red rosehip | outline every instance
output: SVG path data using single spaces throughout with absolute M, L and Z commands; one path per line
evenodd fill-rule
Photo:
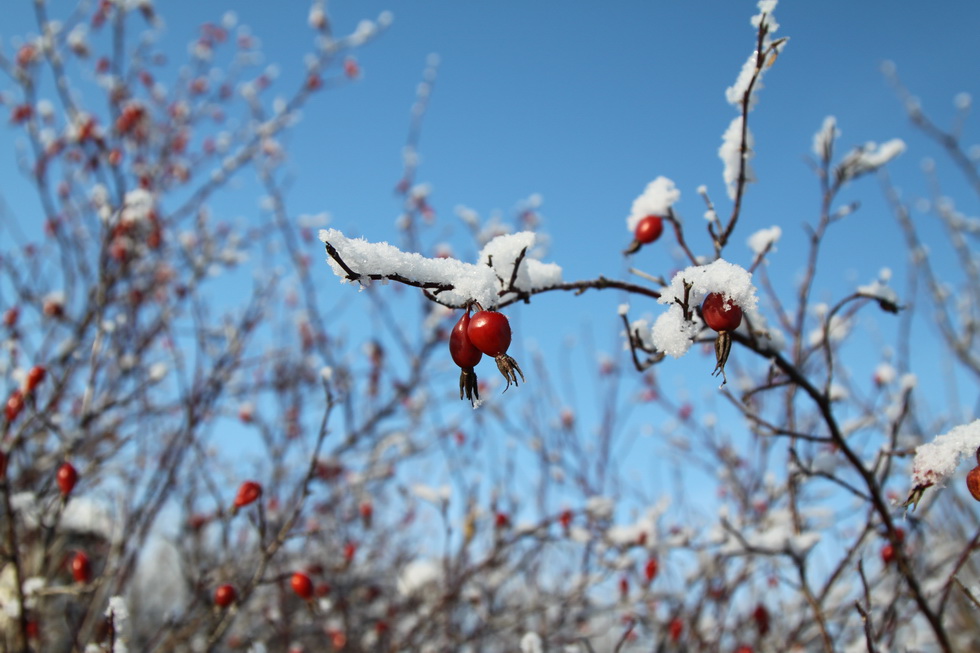
M 651 557 L 647 562 L 644 569 L 644 576 L 647 583 L 651 583 L 655 578 L 659 569 L 659 563 L 656 557 Z
M 562 527 L 565 531 L 569 530 L 573 517 L 572 510 L 566 509 L 559 515 L 559 521 Z
M 966 484 L 971 495 L 975 500 L 980 501 L 980 465 L 979 465 L 968 472 L 966 478 Z
M 710 293 L 705 299 L 702 305 L 702 313 L 704 320 L 708 327 L 718 332 L 735 330 L 740 325 L 742 318 L 742 309 L 731 301 L 726 299 L 721 293 Z
M 662 217 L 655 215 L 648 215 L 641 220 L 637 225 L 634 232 L 634 236 L 637 241 L 643 244 L 649 244 L 654 242 L 661 236 L 663 229 L 663 221 Z
M 468 309 L 460 318 L 451 332 L 449 340 L 449 346 L 452 359 L 460 368 L 471 368 L 477 365 L 482 358 L 482 353 L 471 341 L 468 335 L 468 329 L 471 323 L 471 317 Z
M 67 498 L 72 492 L 78 480 L 78 473 L 74 466 L 69 462 L 64 462 L 58 469 L 56 475 L 56 481 L 62 496 Z
M 224 584 L 216 588 L 214 595 L 214 604 L 220 607 L 225 608 L 231 605 L 237 599 L 237 593 L 234 587 L 229 584 Z
M 5 408 L 5 417 L 8 422 L 12 422 L 19 416 L 25 405 L 23 392 L 19 389 L 15 389 L 11 394 L 6 403 Z
M 40 365 L 36 365 L 31 368 L 26 377 L 25 390 L 26 393 L 30 393 L 46 378 L 46 368 Z
M 758 604 L 753 612 L 753 618 L 756 624 L 758 631 L 761 636 L 765 636 L 769 632 L 770 626 L 770 616 L 768 611 L 762 603 Z
M 356 554 L 358 546 L 356 542 L 351 541 L 344 544 L 343 553 L 345 564 L 350 564 L 353 560 Z
M 889 543 L 883 546 L 881 550 L 881 556 L 882 560 L 886 565 L 890 564 L 895 560 L 897 556 L 895 547 Z
M 668 626 L 669 637 L 674 642 L 678 642 L 683 632 L 684 626 L 681 619 L 675 617 L 670 622 Z
M 19 308 L 15 306 L 8 309 L 4 312 L 2 321 L 4 326 L 11 328 L 15 326 L 18 320 L 19 316 Z
M 510 519 L 506 512 L 497 512 L 495 516 L 495 521 L 494 521 L 496 529 L 501 529 L 506 528 L 510 526 Z
M 296 595 L 305 600 L 309 600 L 313 598 L 314 594 L 314 586 L 309 576 L 301 572 L 295 572 L 292 576 L 290 581 L 291 587 Z
M 254 502 L 262 496 L 262 487 L 259 483 L 252 481 L 244 481 L 239 488 L 234 501 L 234 509 L 238 509 Z
M 91 565 L 89 558 L 83 551 L 78 551 L 72 559 L 70 564 L 72 576 L 77 583 L 84 584 L 90 582 L 92 575 Z
M 344 61 L 343 66 L 345 76 L 351 79 L 357 78 L 360 73 L 360 68 L 356 60 L 351 57 L 347 57 Z
M 512 334 L 508 319 L 501 313 L 494 311 L 479 311 L 472 318 L 467 329 L 467 334 L 471 343 L 475 348 L 491 357 L 505 354 L 511 342 Z
M 645 244 L 649 244 L 654 242 L 661 236 L 663 229 L 663 217 L 656 215 L 647 215 L 638 222 L 634 230 L 634 238 L 623 253 L 627 255 L 635 253 Z
M 512 333 L 507 317 L 498 312 L 482 310 L 474 314 L 467 329 L 467 335 L 473 346 L 486 355 L 494 357 L 497 364 L 498 369 L 507 381 L 506 389 L 510 387 L 511 383 L 517 385 L 517 374 L 524 381 L 523 373 L 514 359 L 506 354 L 512 339 Z

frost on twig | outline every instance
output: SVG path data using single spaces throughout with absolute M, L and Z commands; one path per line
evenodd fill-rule
M 495 307 L 510 298 L 562 283 L 562 271 L 558 265 L 544 263 L 526 256 L 535 243 L 535 234 L 528 231 L 499 236 L 488 242 L 480 253 L 476 265 L 451 258 L 428 258 L 416 253 L 405 252 L 387 243 L 372 243 L 360 238 L 352 240 L 336 229 L 324 229 L 318 235 L 327 248 L 328 262 L 336 275 L 346 282 L 355 281 L 364 284 L 372 280 L 390 280 L 427 290 L 435 301 L 448 306 L 461 307 L 475 301 L 487 308 Z
M 932 442 L 917 446 L 912 468 L 911 480 L 913 488 L 904 505 L 915 507 L 926 489 L 933 486 L 942 486 L 955 471 L 963 457 L 974 455 L 980 447 L 980 418 L 973 422 L 955 427 L 946 433 L 938 435 Z

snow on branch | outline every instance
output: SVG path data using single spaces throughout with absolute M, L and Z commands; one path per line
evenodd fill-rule
M 837 174 L 840 181 L 848 181 L 870 172 L 877 170 L 904 152 L 907 146 L 900 138 L 894 138 L 880 145 L 874 142 L 869 142 L 854 149 L 845 156 L 837 170 Z
M 325 244 L 329 263 L 335 274 L 345 282 L 356 281 L 363 284 L 372 280 L 393 281 L 424 289 L 434 299 L 444 305 L 462 307 L 475 300 L 488 310 L 514 296 L 526 295 L 541 289 L 562 284 L 562 270 L 558 265 L 543 263 L 525 256 L 535 243 L 535 234 L 528 231 L 499 236 L 488 242 L 480 253 L 477 264 L 466 263 L 452 258 L 427 258 L 417 253 L 405 252 L 385 242 L 371 243 L 362 238 L 352 239 L 335 229 L 324 229 L 319 232 L 320 240 Z
M 917 447 L 913 463 L 911 476 L 914 500 L 910 496 L 910 503 L 915 503 L 925 488 L 935 485 L 942 485 L 954 473 L 962 458 L 975 455 L 980 445 L 980 418 L 970 423 L 955 427 L 946 433 L 939 435 L 931 442 Z

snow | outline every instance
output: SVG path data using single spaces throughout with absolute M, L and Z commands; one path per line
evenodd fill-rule
M 632 234 L 641 220 L 648 215 L 664 215 L 680 198 L 681 194 L 671 179 L 659 176 L 649 183 L 641 194 L 633 202 L 630 213 L 627 219 L 627 228 Z
M 701 323 L 693 309 L 710 293 L 722 293 L 726 299 L 748 312 L 755 311 L 758 303 L 755 286 L 751 283 L 751 275 L 743 268 L 721 258 L 709 264 L 701 266 L 691 266 L 675 274 L 669 287 L 662 292 L 658 302 L 669 306 L 668 311 L 658 317 L 653 327 L 652 336 L 653 345 L 659 350 L 677 359 L 687 352 L 701 328 Z M 687 321 L 680 303 L 685 301 L 685 292 L 693 321 Z M 685 291 L 685 284 L 690 285 L 689 289 Z
M 442 569 L 437 563 L 430 560 L 413 560 L 404 566 L 397 580 L 398 593 L 407 597 L 427 589 L 438 582 L 442 574 Z
M 534 632 L 527 632 L 522 637 L 520 642 L 521 653 L 542 653 L 543 649 L 541 636 Z
M 449 501 L 451 494 L 451 490 L 448 485 L 444 485 L 437 488 L 423 484 L 416 484 L 411 487 L 411 492 L 417 497 L 425 501 L 438 505 L 442 504 Z
M 752 234 L 747 240 L 748 247 L 753 251 L 756 256 L 760 255 L 768 249 L 772 252 L 775 252 L 775 243 L 781 238 L 781 228 L 778 226 L 774 226 L 767 229 L 761 229 Z
M 738 116 L 731 123 L 723 135 L 723 142 L 719 149 L 718 154 L 724 164 L 723 177 L 727 187 L 729 198 L 734 200 L 736 191 L 740 165 L 742 161 L 741 142 L 742 116 Z M 747 161 L 751 158 L 754 141 L 750 130 L 746 130 L 745 174 L 747 181 L 754 181 L 754 175 Z
M 860 295 L 888 303 L 897 306 L 899 303 L 899 297 L 895 291 L 880 280 L 874 280 L 872 283 L 858 287 L 857 291 Z
M 831 154 L 833 142 L 835 139 L 840 137 L 841 133 L 837 128 L 835 116 L 827 116 L 824 120 L 820 130 L 813 136 L 813 153 L 821 160 L 829 160 Z
M 427 258 L 417 253 L 405 252 L 385 242 L 372 243 L 360 238 L 352 239 L 335 229 L 324 229 L 319 232 L 320 240 L 333 246 L 350 269 L 361 275 L 379 275 L 386 279 L 397 277 L 433 287 L 432 291 L 442 303 L 460 307 L 475 300 L 487 309 L 493 308 L 513 293 L 505 291 L 513 276 L 516 289 L 526 292 L 555 285 L 562 282 L 562 269 L 554 264 L 547 264 L 525 255 L 514 276 L 514 265 L 524 251 L 531 252 L 536 240 L 536 234 L 527 231 L 497 236 L 489 241 L 480 253 L 477 264 L 466 263 L 453 258 Z M 336 275 L 348 283 L 347 273 L 333 257 L 328 256 L 327 260 Z M 368 279 L 359 279 L 359 283 L 368 283 Z
M 734 106 L 739 107 L 744 97 L 746 92 L 748 92 L 751 81 L 756 69 L 756 54 L 754 51 L 745 62 L 734 84 L 726 89 L 726 100 Z M 756 91 L 761 87 L 761 83 L 757 82 L 753 88 L 752 96 L 749 99 L 750 110 L 755 102 Z
M 853 179 L 860 175 L 874 171 L 886 164 L 904 152 L 907 147 L 902 139 L 894 138 L 880 145 L 874 142 L 869 142 L 854 149 L 845 156 L 840 167 L 846 179 Z
M 911 479 L 914 487 L 933 485 L 942 486 L 955 471 L 963 457 L 973 457 L 980 446 L 980 418 L 970 423 L 955 427 L 946 433 L 939 435 L 931 442 L 917 447 L 912 467 Z
M 600 520 L 611 519 L 613 515 L 615 507 L 615 500 L 609 497 L 601 496 L 593 496 L 586 501 L 585 510 L 588 515 L 595 519 Z
M 777 31 L 779 26 L 773 17 L 773 13 L 779 0 L 760 0 L 757 5 L 760 13 L 752 17 L 751 24 L 757 28 L 764 23 L 768 28 L 769 33 Z

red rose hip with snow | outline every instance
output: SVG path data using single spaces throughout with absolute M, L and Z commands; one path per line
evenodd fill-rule
M 508 319 L 501 312 L 481 310 L 472 316 L 467 329 L 467 335 L 471 344 L 484 354 L 495 358 L 498 369 L 507 381 L 507 386 L 504 391 L 513 383 L 517 385 L 517 374 L 525 381 L 523 373 L 514 359 L 506 354 L 512 339 L 512 334 Z
M 733 331 L 740 325 L 742 318 L 742 309 L 729 299 L 725 298 L 721 293 L 711 293 L 705 299 L 702 305 L 702 313 L 705 323 L 712 329 L 719 332 L 724 331 Z

